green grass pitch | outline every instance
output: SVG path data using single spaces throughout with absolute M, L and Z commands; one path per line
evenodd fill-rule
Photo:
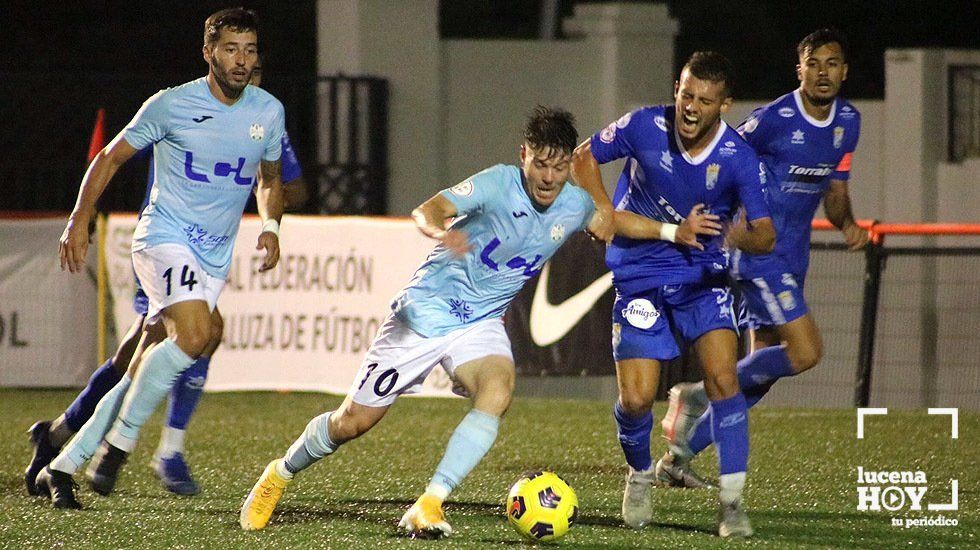
M 746 543 L 723 541 L 715 536 L 716 493 L 708 491 L 655 489 L 655 526 L 638 532 L 622 527 L 619 516 L 625 466 L 617 443 L 609 402 L 517 399 L 505 419 L 495 447 L 453 496 L 445 511 L 456 532 L 450 541 L 422 541 L 399 538 L 394 532 L 398 519 L 427 483 L 455 426 L 468 407 L 463 400 L 405 398 L 399 401 L 375 430 L 295 478 L 267 530 L 243 533 L 238 526 L 238 507 L 268 461 L 280 455 L 313 415 L 338 406 L 340 398 L 316 394 L 235 393 L 206 395 L 188 434 L 188 454 L 204 493 L 191 499 L 172 496 L 159 486 L 148 465 L 159 434 L 160 412 L 151 420 L 112 497 L 102 499 L 86 487 L 81 474 L 83 512 L 54 511 L 45 500 L 26 496 L 21 475 L 30 454 L 24 430 L 35 420 L 57 416 L 70 401 L 75 392 L 0 390 L 0 548 L 364 548 L 413 547 L 473 548 L 524 544 L 507 523 L 502 508 L 509 486 L 524 470 L 548 468 L 557 471 L 576 489 L 581 505 L 580 521 L 559 545 L 586 548 L 713 548 L 735 544 L 776 548 L 819 548 L 980 547 L 980 510 L 977 487 L 980 470 L 980 414 L 960 411 L 958 440 L 949 440 L 949 417 L 925 415 L 925 411 L 905 411 L 868 419 L 868 438 L 856 440 L 854 410 L 829 411 L 761 408 L 751 411 L 751 456 L 746 501 L 757 535 Z M 942 513 L 960 522 L 956 527 L 893 528 L 891 518 L 934 516 L 939 512 L 862 512 L 857 510 L 857 466 L 877 470 L 924 470 L 931 486 L 924 501 L 948 502 L 950 478 L 959 480 L 959 511 Z M 696 467 L 713 477 L 717 472 L 715 453 L 710 450 L 697 460 Z M 655 457 L 664 451 L 657 427 L 654 440 Z M 662 418 L 664 406 L 658 403 L 655 416 Z

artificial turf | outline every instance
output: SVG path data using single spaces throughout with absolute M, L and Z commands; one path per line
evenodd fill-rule
M 581 507 L 579 521 L 558 545 L 588 548 L 709 548 L 743 544 L 776 548 L 813 548 L 980 547 L 980 510 L 977 487 L 980 476 L 980 414 L 960 411 L 958 440 L 950 440 L 949 416 L 928 416 L 925 411 L 893 411 L 886 417 L 869 417 L 866 439 L 855 439 L 855 410 L 809 410 L 758 407 L 751 412 L 751 455 L 745 500 L 757 535 L 747 542 L 725 541 L 715 536 L 716 493 L 708 490 L 655 489 L 654 526 L 637 532 L 623 527 L 619 514 L 625 468 L 608 402 L 574 400 L 517 399 L 506 416 L 494 448 L 452 497 L 445 510 L 456 534 L 448 541 L 409 540 L 395 535 L 396 522 L 428 482 L 454 427 L 468 407 L 464 400 L 405 398 L 396 403 L 385 419 L 370 433 L 295 478 L 267 528 L 260 532 L 242 532 L 238 525 L 238 507 L 267 463 L 284 451 L 312 417 L 339 404 L 339 397 L 307 393 L 207 393 L 188 433 L 188 455 L 203 492 L 194 498 L 172 496 L 160 487 L 149 466 L 161 422 L 160 412 L 149 423 L 112 496 L 103 499 L 87 488 L 80 472 L 82 512 L 53 510 L 47 500 L 26 496 L 22 473 L 30 455 L 25 431 L 35 420 L 57 416 L 75 395 L 70 391 L 6 390 L 0 393 L 0 548 L 238 548 L 355 548 L 420 547 L 469 548 L 523 544 L 502 515 L 508 486 L 525 470 L 550 468 L 564 477 L 577 492 Z M 930 485 L 923 502 L 949 502 L 949 479 L 959 479 L 959 511 L 940 513 L 957 521 L 959 526 L 893 528 L 891 518 L 935 517 L 941 512 L 857 511 L 857 466 L 866 470 L 925 471 Z M 716 457 L 711 449 L 694 462 L 699 471 L 713 477 L 717 474 Z M 664 451 L 657 428 L 653 443 L 655 457 Z M 662 419 L 664 404 L 657 404 L 656 417 Z

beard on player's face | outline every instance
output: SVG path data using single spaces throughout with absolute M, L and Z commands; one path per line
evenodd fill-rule
M 245 87 L 249 83 L 251 71 L 244 67 L 232 62 L 225 67 L 213 52 L 212 53 L 210 63 L 212 72 L 216 80 L 224 90 L 232 92 L 236 95 L 240 93 Z

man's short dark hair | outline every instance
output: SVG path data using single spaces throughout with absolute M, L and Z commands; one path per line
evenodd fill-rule
M 797 46 L 798 57 L 802 58 L 806 55 L 827 44 L 836 43 L 840 46 L 843 58 L 846 62 L 847 56 L 847 49 L 846 38 L 842 32 L 833 28 L 824 28 L 813 32 L 802 39 Z
M 258 18 L 254 11 L 240 7 L 238 8 L 228 8 L 216 12 L 207 18 L 204 25 L 204 41 L 206 45 L 213 45 L 217 42 L 221 29 L 226 28 L 235 32 L 246 32 L 251 31 L 258 32 Z
M 529 116 L 524 131 L 524 139 L 532 148 L 537 149 L 547 147 L 551 148 L 552 155 L 562 153 L 571 154 L 577 145 L 578 135 L 575 125 L 575 118 L 569 111 L 556 107 L 547 107 L 538 105 Z
M 686 69 L 696 78 L 713 82 L 723 82 L 725 86 L 724 92 L 726 97 L 732 97 L 734 89 L 734 68 L 732 64 L 726 57 L 719 53 L 711 51 L 701 51 L 693 53 L 682 69 Z

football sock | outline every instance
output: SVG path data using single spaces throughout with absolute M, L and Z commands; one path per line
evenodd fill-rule
M 649 470 L 652 464 L 652 457 L 650 451 L 650 436 L 653 425 L 653 416 L 650 410 L 639 416 L 630 416 L 622 407 L 618 400 L 614 407 L 614 415 L 618 429 L 618 438 L 629 466 L 636 471 L 642 471 Z
M 746 477 L 746 472 L 723 474 L 719 476 L 719 499 L 721 503 L 726 505 L 736 501 L 740 500 Z
M 741 391 L 745 397 L 747 409 L 757 404 L 779 378 L 792 376 L 796 374 L 791 365 L 784 346 L 774 346 L 762 349 L 753 353 L 739 361 L 737 365 L 737 374 Z M 690 435 L 688 444 L 694 455 L 698 454 L 712 443 L 710 413 L 710 409 L 705 411 Z
M 767 393 L 777 379 L 784 377 L 792 376 L 796 374 L 792 367 L 783 345 L 764 348 L 753 353 L 739 361 L 737 365 L 737 374 L 741 391 L 745 395 L 748 407 L 752 407 Z
M 166 338 L 151 349 L 144 357 L 133 382 L 132 389 L 126 396 L 114 425 L 105 438 L 108 443 L 128 453 L 132 452 L 135 447 L 139 430 L 170 390 L 179 374 L 190 367 L 195 360 L 182 351 L 173 340 Z
M 711 425 L 713 438 L 719 455 L 720 471 L 721 475 L 746 472 L 749 450 L 748 423 L 748 417 L 745 397 L 739 393 L 732 397 L 711 402 Z
M 93 373 L 86 386 L 66 410 L 64 416 L 65 425 L 73 432 L 78 432 L 92 415 L 97 405 L 104 395 L 110 391 L 121 380 L 121 375 L 115 371 L 113 358 L 110 358 Z
M 80 466 L 94 454 L 111 424 L 115 418 L 131 383 L 129 376 L 125 374 L 120 381 L 100 400 L 89 419 L 81 428 L 72 440 L 63 448 L 61 452 L 50 464 L 51 469 L 70 474 L 74 474 Z
M 170 393 L 167 416 L 167 421 L 162 433 L 159 447 L 156 454 L 162 458 L 168 458 L 179 452 L 183 452 L 184 433 L 202 395 L 210 361 L 209 357 L 202 357 L 197 359 L 192 366 L 180 374 Z
M 446 450 L 425 492 L 433 494 L 444 500 L 462 481 L 487 453 L 497 438 L 500 418 L 476 409 L 471 409 L 456 428 L 449 440 Z
M 307 425 L 302 435 L 290 446 L 285 455 L 283 463 L 285 472 L 278 470 L 279 474 L 286 479 L 291 479 L 292 475 L 307 468 L 317 461 L 334 452 L 340 446 L 332 441 L 329 432 L 329 417 L 335 411 L 330 411 L 313 418 Z M 282 475 L 286 472 L 290 475 Z

